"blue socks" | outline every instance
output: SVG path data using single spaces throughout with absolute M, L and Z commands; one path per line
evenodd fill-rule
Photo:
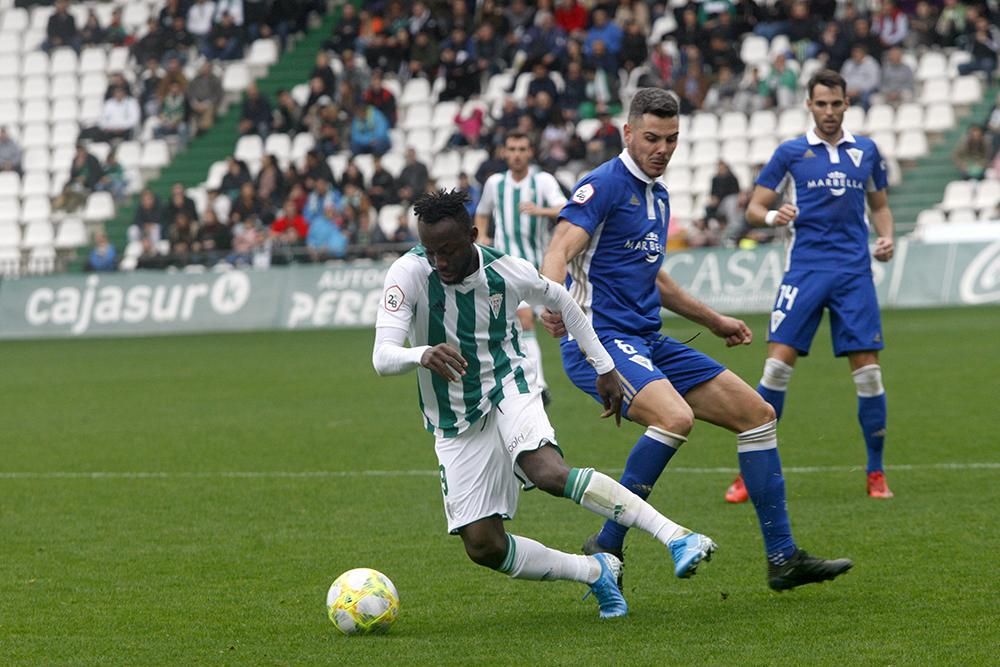
M 776 417 L 779 421 L 782 415 L 785 397 L 790 378 L 793 371 L 793 367 L 777 359 L 769 358 L 765 361 L 763 374 L 757 388 L 758 394 L 775 409 Z
M 775 390 L 767 388 L 763 384 L 759 384 L 756 389 L 758 394 L 768 403 L 774 408 L 776 414 L 776 418 L 780 420 L 783 409 L 784 402 L 786 394 L 786 390 Z
M 859 368 L 851 374 L 856 385 L 858 400 L 858 416 L 866 446 L 868 458 L 867 472 L 883 471 L 882 458 L 887 421 L 887 403 L 879 365 L 872 364 Z
M 625 470 L 620 480 L 620 484 L 644 500 L 649 496 L 653 486 L 671 458 L 686 438 L 655 427 L 649 427 L 633 447 L 626 462 Z M 598 543 L 605 549 L 620 552 L 628 528 L 610 520 L 604 525 L 597 539 Z
M 740 468 L 748 493 L 756 511 L 761 529 L 768 561 L 776 565 L 782 565 L 795 553 L 796 547 L 791 532 L 786 503 L 785 486 L 777 446 L 776 421 L 772 421 L 738 435 L 738 455 Z

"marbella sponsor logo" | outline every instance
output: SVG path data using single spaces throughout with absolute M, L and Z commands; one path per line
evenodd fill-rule
M 864 190 L 864 185 L 860 180 L 848 178 L 844 172 L 838 171 L 830 171 L 825 178 L 807 180 L 807 189 L 813 189 L 823 187 L 829 188 L 830 192 L 835 196 L 842 196 L 849 189 Z
M 645 261 L 649 263 L 654 263 L 660 260 L 661 255 L 663 251 L 663 245 L 660 241 L 658 233 L 654 231 L 646 234 L 644 238 L 640 240 L 635 240 L 629 239 L 624 242 L 624 248 L 628 250 L 634 250 L 645 253 Z
M 994 242 L 979 252 L 975 258 L 969 263 L 962 276 L 959 286 L 959 294 L 962 303 L 973 305 L 978 304 L 1000 302 L 1000 242 Z
M 141 283 L 130 285 L 105 283 L 96 275 L 88 277 L 84 286 L 40 287 L 30 293 L 25 304 L 25 319 L 31 327 L 69 327 L 69 332 L 74 335 L 84 334 L 95 325 L 104 329 L 121 325 L 123 330 L 133 329 L 132 325 L 153 323 L 162 324 L 184 322 L 205 317 L 206 311 L 219 316 L 228 316 L 238 312 L 245 306 L 251 296 L 251 284 L 248 275 L 238 270 L 214 275 L 207 275 L 196 282 L 154 285 Z

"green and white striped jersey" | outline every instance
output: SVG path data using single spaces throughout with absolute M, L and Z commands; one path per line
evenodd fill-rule
M 554 176 L 531 166 L 526 177 L 519 182 L 515 182 L 509 170 L 490 176 L 484 185 L 481 199 L 477 205 L 476 214 L 491 217 L 494 224 L 493 244 L 499 250 L 509 255 L 522 258 L 539 268 L 551 236 L 550 223 L 548 218 L 520 213 L 521 203 L 534 202 L 538 207 L 560 208 L 567 202 Z
M 443 284 L 424 255 L 422 246 L 418 246 L 393 263 L 386 275 L 384 295 L 377 316 L 376 327 L 392 327 L 405 330 L 411 347 L 449 343 L 459 350 L 469 365 L 460 382 L 451 382 L 423 367 L 417 367 L 419 400 L 427 431 L 443 437 L 455 437 L 473 425 L 508 393 L 530 393 L 525 376 L 526 359 L 519 340 L 522 334 L 516 311 L 520 301 L 539 302 L 555 284 L 546 280 L 526 261 L 503 254 L 492 248 L 477 245 L 480 256 L 480 268 L 457 285 Z

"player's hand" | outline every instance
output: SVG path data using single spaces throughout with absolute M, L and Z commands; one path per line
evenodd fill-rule
M 775 226 L 785 226 L 791 223 L 797 216 L 799 212 L 798 208 L 794 204 L 788 203 L 784 203 L 778 210 L 778 214 L 775 220 Z
M 731 317 L 725 316 L 721 316 L 717 324 L 711 328 L 712 333 L 725 340 L 727 347 L 731 347 L 739 345 L 749 345 L 752 341 L 753 336 L 751 330 L 744 321 Z
M 421 358 L 421 365 L 444 378 L 449 382 L 458 381 L 460 377 L 465 375 L 466 362 L 458 350 L 449 344 L 441 343 L 425 351 Z
M 894 250 L 894 240 L 890 237 L 879 237 L 876 242 L 873 255 L 876 260 L 882 262 L 887 262 L 892 258 Z
M 531 215 L 536 215 L 540 209 L 535 202 L 522 202 L 519 207 L 520 212 L 524 214 Z
M 597 391 L 603 402 L 604 408 L 600 418 L 606 418 L 612 416 L 615 418 L 616 426 L 620 426 L 623 394 L 617 372 L 613 370 L 597 376 L 596 387 Z
M 544 308 L 540 316 L 543 325 L 550 335 L 554 337 L 559 338 L 566 335 L 567 331 L 560 313 L 554 312 Z

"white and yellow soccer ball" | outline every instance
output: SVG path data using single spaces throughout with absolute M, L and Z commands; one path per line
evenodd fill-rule
M 379 571 L 368 568 L 355 568 L 341 574 L 329 588 L 326 599 L 328 616 L 340 632 L 347 635 L 386 633 L 399 615 L 400 603 L 397 591 L 391 580 Z

